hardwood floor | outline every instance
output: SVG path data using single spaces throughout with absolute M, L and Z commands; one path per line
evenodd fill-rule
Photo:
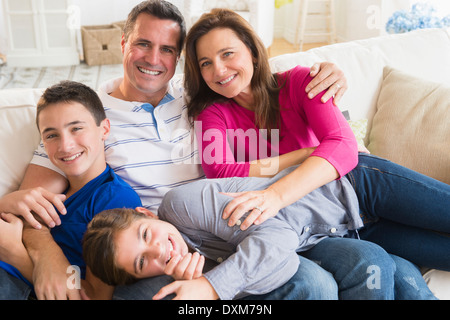
M 269 53 L 270 57 L 272 57 L 287 53 L 291 53 L 298 52 L 298 47 L 293 45 L 293 44 L 282 38 L 275 38 L 272 45 L 269 49 Z M 325 45 L 327 45 L 327 43 L 305 43 L 303 46 L 303 51 L 306 51 L 313 48 L 318 47 Z

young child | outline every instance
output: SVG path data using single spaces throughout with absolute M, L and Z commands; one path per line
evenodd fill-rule
M 83 239 L 83 250 L 86 263 L 94 275 L 110 285 L 127 284 L 137 279 L 159 275 L 189 252 L 194 252 L 192 256 L 200 254 L 220 264 L 205 269 L 205 273 L 200 275 L 194 264 L 190 268 L 190 272 L 199 275 L 187 281 L 176 281 L 163 288 L 154 298 L 159 299 L 176 292 L 177 299 L 236 299 L 251 295 L 260 295 L 276 289 L 286 283 L 299 267 L 298 252 L 309 250 L 324 241 L 340 242 L 346 246 L 361 240 L 352 238 L 352 231 L 362 226 L 356 199 L 352 193 L 345 192 L 336 198 L 332 190 L 338 188 L 346 189 L 350 187 L 344 180 L 336 180 L 320 188 L 293 204 L 283 209 L 274 217 L 259 225 L 254 224 L 244 230 L 237 225 L 230 226 L 228 219 L 223 219 L 223 210 L 237 192 L 262 189 L 290 173 L 294 167 L 283 171 L 273 178 L 242 178 L 206 179 L 175 188 L 166 194 L 156 216 L 144 208 L 133 210 L 114 209 L 99 213 L 90 223 Z M 330 253 L 330 258 L 342 261 L 340 269 L 344 280 L 334 273 L 341 297 L 353 299 L 393 299 L 405 293 L 396 292 L 395 281 L 403 281 L 404 275 L 397 274 L 398 270 L 406 270 L 405 266 L 413 265 L 406 260 L 390 255 L 376 244 L 366 243 L 365 259 L 341 251 Z M 399 286 L 401 290 L 410 292 L 410 298 L 434 299 L 417 268 L 411 266 L 408 276 L 414 278 L 421 290 L 405 285 Z M 367 267 L 378 266 L 382 272 L 379 279 L 384 285 L 374 290 L 367 285 L 368 278 Z M 401 264 L 402 268 L 395 268 Z
M 110 125 L 101 102 L 95 91 L 80 83 L 69 81 L 64 81 L 47 89 L 38 102 L 36 120 L 43 144 L 51 161 L 67 178 L 69 182 L 69 186 L 65 193 L 64 205 L 66 213 L 60 216 L 61 223 L 50 230 L 54 240 L 59 246 L 70 264 L 80 267 L 82 280 L 86 277 L 86 268 L 82 256 L 81 240 L 89 222 L 98 213 L 106 209 L 115 208 L 132 208 L 142 205 L 140 199 L 134 190 L 113 172 L 105 160 L 104 149 L 104 142 L 110 131 Z M 33 265 L 21 241 L 21 221 L 10 214 L 2 214 L 4 221 L 0 224 L 0 228 L 9 234 L 15 234 L 15 237 L 1 237 L 0 267 L 12 275 L 31 285 Z M 31 191 L 24 192 L 17 192 L 18 196 L 30 195 Z M 20 256 L 16 258 L 16 252 L 21 252 Z M 8 249 L 11 254 L 5 254 Z

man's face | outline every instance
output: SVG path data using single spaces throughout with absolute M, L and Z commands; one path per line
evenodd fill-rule
M 162 20 L 151 15 L 143 13 L 138 16 L 133 30 L 130 34 L 126 42 L 122 39 L 122 51 L 124 55 L 124 90 L 127 100 L 145 102 L 149 102 L 156 106 L 166 93 L 169 80 L 173 77 L 178 59 L 178 55 L 180 48 L 177 47 L 180 34 L 180 28 L 177 22 L 170 20 Z

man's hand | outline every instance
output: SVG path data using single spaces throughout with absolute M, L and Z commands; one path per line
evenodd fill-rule
M 334 97 L 333 102 L 336 106 L 337 105 L 348 87 L 346 78 L 342 70 L 339 69 L 335 64 L 328 62 L 322 62 L 321 64 L 317 63 L 312 66 L 310 74 L 313 78 L 306 88 L 306 92 L 308 93 L 308 97 L 311 99 L 321 92 L 327 89 L 327 91 L 322 98 L 322 102 L 327 102 L 330 98 Z
M 40 187 L 16 191 L 6 195 L 0 200 L 1 206 L 0 204 L 1 211 L 5 212 L 12 213 L 18 216 L 22 216 L 26 221 L 36 229 L 40 229 L 42 226 L 37 220 L 33 213 L 42 219 L 47 226 L 52 227 L 61 223 L 59 216 L 55 208 L 62 214 L 66 214 L 66 209 L 63 203 L 66 197 L 64 194 L 55 194 Z

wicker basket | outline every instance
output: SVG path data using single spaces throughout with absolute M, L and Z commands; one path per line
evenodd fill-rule
M 89 65 L 122 64 L 121 42 L 122 30 L 116 25 L 99 25 L 95 26 L 81 26 L 84 56 L 85 62 Z

